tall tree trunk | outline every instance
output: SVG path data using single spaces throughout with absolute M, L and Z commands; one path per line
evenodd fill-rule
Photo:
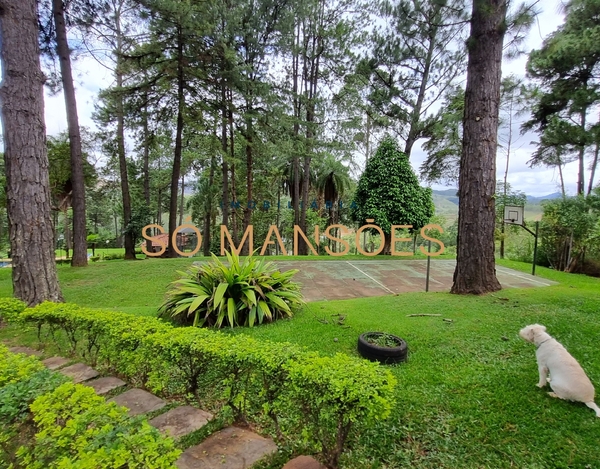
M 181 193 L 180 208 L 179 225 L 183 225 L 183 220 L 185 208 L 185 201 L 184 197 L 185 191 L 185 183 L 184 176 L 182 173 L 181 180 Z
M 244 210 L 244 214 L 243 231 L 245 232 L 247 228 L 251 223 L 252 215 L 252 209 L 251 205 L 253 196 L 253 147 L 252 149 L 253 141 L 253 134 L 252 117 L 246 117 L 246 182 L 247 186 L 246 203 Z M 242 253 L 246 255 L 250 255 L 249 246 L 245 245 L 243 248 Z M 250 102 L 247 107 L 247 113 L 251 112 L 252 105 Z
M 68 44 L 64 15 L 64 6 L 62 0 L 52 0 L 53 15 L 56 32 L 57 54 L 59 58 L 68 125 L 70 148 L 71 178 L 72 184 L 73 230 L 73 253 L 71 266 L 75 267 L 88 266 L 87 253 L 85 191 L 83 165 L 83 159 L 75 93 L 70 60 L 70 52 Z
M 585 145 L 580 145 L 578 159 L 578 163 L 579 165 L 578 172 L 577 195 L 583 195 L 585 190 L 585 169 L 584 165 L 585 149 Z M 580 122 L 581 130 L 585 133 L 587 107 L 585 107 L 580 116 L 581 121 Z
M 211 231 L 211 224 L 212 202 L 212 190 L 214 182 L 215 169 L 216 163 L 214 153 L 211 157 L 209 177 L 208 192 L 206 199 L 205 216 L 204 220 L 203 247 L 203 256 L 210 256 Z
M 237 196 L 235 169 L 235 147 L 234 136 L 233 113 L 233 91 L 228 88 L 228 124 L 229 128 L 230 150 L 231 164 L 230 168 L 231 176 L 231 198 L 233 205 L 231 213 L 232 223 L 232 238 L 237 246 L 238 240 L 238 229 Z
M 0 31 L 2 67 L 3 74 L 0 91 L 4 144 L 8 225 L 12 259 L 12 279 L 14 296 L 32 306 L 45 301 L 59 302 L 63 300 L 58 281 L 54 253 L 54 234 L 52 223 L 44 113 L 43 87 L 44 77 L 41 71 L 39 59 L 37 5 L 35 0 L 0 0 Z
M 71 221 L 69 218 L 68 211 L 68 207 L 65 207 L 64 214 L 64 224 L 65 250 L 66 255 L 65 258 L 68 259 L 69 257 L 69 253 L 72 247 L 72 242 Z
M 123 221 L 125 229 L 129 225 L 132 215 L 132 210 L 130 193 L 128 179 L 127 163 L 125 151 L 123 95 L 121 90 L 123 85 L 122 58 L 123 49 L 120 16 L 120 7 L 115 10 L 115 25 L 117 40 L 115 73 L 117 89 L 116 100 L 117 128 L 117 149 L 119 161 L 120 176 L 123 207 Z M 125 250 L 124 259 L 129 260 L 136 260 L 133 232 L 124 231 L 124 248 Z
M 226 226 L 228 225 L 229 217 L 229 170 L 227 161 L 228 149 L 228 138 L 227 134 L 228 120 L 228 106 L 226 86 L 224 79 L 222 79 L 221 84 L 222 119 L 221 126 L 222 165 L 222 224 Z
M 320 56 L 323 51 L 322 36 L 318 32 L 314 32 L 312 38 L 311 51 L 312 55 L 309 60 L 310 67 L 307 67 L 307 50 L 305 49 L 305 85 L 307 101 L 306 108 L 306 117 L 307 129 L 306 133 L 307 141 L 307 147 L 304 159 L 304 166 L 303 177 L 301 217 L 300 225 L 304 232 L 307 232 L 306 216 L 309 204 L 308 198 L 309 194 L 311 157 L 314 150 L 315 124 L 315 111 L 316 105 L 315 101 L 316 97 L 319 78 L 319 70 Z M 304 255 L 308 255 L 308 246 L 304 240 L 299 239 L 299 254 Z M 319 8 L 323 8 L 321 3 Z
M 512 114 L 513 106 L 514 90 L 512 95 L 509 107 L 508 136 L 506 159 L 506 163 L 505 168 L 503 182 L 503 204 L 502 208 L 506 207 L 507 197 L 507 180 L 509 169 L 510 156 L 512 141 Z M 500 251 L 500 258 L 504 260 L 505 250 L 505 231 L 504 214 L 502 214 L 501 230 Z
M 174 156 L 171 181 L 169 218 L 169 236 L 167 253 L 168 257 L 179 257 L 173 246 L 173 242 L 172 235 L 175 231 L 177 226 L 178 192 L 178 184 L 180 175 L 181 165 L 183 122 L 183 115 L 185 103 L 184 88 L 184 67 L 183 44 L 184 38 L 180 27 L 178 28 L 177 49 L 178 58 L 177 73 L 177 93 L 178 105 Z
M 294 213 L 294 225 L 300 225 L 300 209 L 299 205 L 300 195 L 299 142 L 299 136 L 301 109 L 301 102 L 299 94 L 299 79 L 300 75 L 299 64 L 299 55 L 298 51 L 300 43 L 300 24 L 296 26 L 295 41 L 295 45 L 292 60 L 293 90 L 293 97 L 294 119 L 293 132 L 294 152 L 292 162 L 293 181 L 292 182 L 293 186 L 291 195 Z
M 560 183 L 561 187 L 561 192 L 563 200 L 566 199 L 566 192 L 563 173 L 562 169 L 563 165 L 563 164 L 559 156 L 558 166 Z
M 600 143 L 596 142 L 598 143 L 595 144 L 594 157 L 591 167 L 591 172 L 588 186 L 587 195 L 590 195 L 593 188 L 593 184 L 595 176 L 595 172 L 598 164 L 599 153 L 600 147 Z
M 429 44 L 425 60 L 423 72 L 415 106 L 412 111 L 409 129 L 404 151 L 410 158 L 412 148 L 417 139 L 419 132 L 419 125 L 421 112 L 426 92 L 433 59 L 433 54 L 435 50 L 437 32 L 439 27 L 437 24 L 441 22 L 439 12 L 441 8 L 441 3 L 437 5 L 435 14 L 433 15 L 435 23 L 429 32 Z
M 149 169 L 150 139 L 148 121 L 148 108 L 147 103 L 148 97 L 145 93 L 144 100 L 144 108 L 142 117 L 143 121 L 143 186 L 144 200 L 147 207 L 150 207 L 150 173 Z M 152 241 L 148 239 L 146 242 L 146 249 L 148 252 L 152 252 Z
M 465 112 L 463 120 L 463 150 L 460 164 L 459 185 L 459 208 L 457 260 L 451 292 L 461 294 L 480 294 L 500 290 L 501 286 L 496 277 L 494 250 L 495 206 L 494 201 L 496 174 L 496 160 L 502 53 L 507 5 L 506 0 L 474 0 L 472 9 L 471 28 L 465 97 Z

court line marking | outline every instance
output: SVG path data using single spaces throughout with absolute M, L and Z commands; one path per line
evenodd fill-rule
M 519 278 L 545 286 L 551 286 L 555 284 L 553 283 L 546 283 L 533 278 L 527 277 L 514 273 L 509 270 L 504 270 L 504 268 L 497 266 L 496 265 L 496 269 L 506 274 L 512 275 Z
M 346 262 L 364 275 L 379 285 L 384 289 L 388 291 L 389 293 L 394 294 L 396 293 L 394 292 L 378 281 L 348 261 L 346 261 Z

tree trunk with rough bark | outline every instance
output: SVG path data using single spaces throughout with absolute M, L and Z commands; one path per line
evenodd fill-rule
M 148 106 L 145 104 L 143 112 L 143 184 L 144 200 L 147 207 L 150 207 L 150 181 L 149 170 L 150 140 L 148 120 Z M 146 248 L 148 252 L 152 251 L 152 240 L 146 240 Z M 148 99 L 146 94 L 144 102 L 147 103 Z
M 45 301 L 59 302 L 63 300 L 58 281 L 54 253 L 54 233 L 51 212 L 51 198 L 49 186 L 48 162 L 44 118 L 43 84 L 44 76 L 41 71 L 39 59 L 37 6 L 35 0 L 0 0 L 0 29 L 2 68 L 3 75 L 0 90 L 4 143 L 7 207 L 9 235 L 12 257 L 12 276 L 14 296 L 32 306 Z
M 501 286 L 496 277 L 494 250 L 496 160 L 502 53 L 507 5 L 506 0 L 475 0 L 473 4 L 470 37 L 468 41 L 469 53 L 465 99 L 463 146 L 459 178 L 459 219 L 457 253 L 457 262 L 451 292 L 459 294 L 482 294 L 499 290 Z
M 221 80 L 221 96 L 222 110 L 221 135 L 222 159 L 222 224 L 226 226 L 228 225 L 229 217 L 229 169 L 227 160 L 228 148 L 228 106 L 226 85 L 224 79 Z
M 73 253 L 71 265 L 75 267 L 87 266 L 87 241 L 86 218 L 85 191 L 83 165 L 83 159 L 75 93 L 71 67 L 70 52 L 67 37 L 64 13 L 64 5 L 62 0 L 52 0 L 53 15 L 56 32 L 57 52 L 60 64 L 61 78 L 65 100 L 69 135 L 72 191 L 73 227 Z
M 207 257 L 210 256 L 211 232 L 211 225 L 212 203 L 212 188 L 214 183 L 215 169 L 216 163 L 215 159 L 214 152 L 212 152 L 210 167 L 209 177 L 208 192 L 206 199 L 205 212 L 203 236 L 203 255 Z
M 121 187 L 123 206 L 123 219 L 124 227 L 127 227 L 131 221 L 132 213 L 132 207 L 128 180 L 127 161 L 125 152 L 124 121 L 124 110 L 123 95 L 121 91 L 123 84 L 122 59 L 123 49 L 123 38 L 121 30 L 120 11 L 115 12 L 115 22 L 117 39 L 116 62 L 115 74 L 117 87 L 116 102 L 117 126 L 117 149 L 119 160 Z M 133 234 L 128 231 L 124 231 L 124 248 L 125 250 L 124 259 L 129 260 L 136 260 Z
M 185 103 L 184 88 L 184 78 L 183 33 L 179 27 L 177 50 L 178 58 L 177 83 L 177 94 L 178 106 L 174 155 L 171 180 L 171 186 L 169 214 L 169 235 L 167 257 L 180 257 L 173 247 L 173 242 L 172 235 L 175 231 L 177 227 L 178 193 L 178 188 L 181 166 L 183 122 L 183 115 Z

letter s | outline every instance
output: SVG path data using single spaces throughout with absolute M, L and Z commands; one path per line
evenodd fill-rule
M 434 238 L 429 237 L 425 234 L 425 230 L 430 229 L 435 229 L 442 233 L 444 232 L 443 228 L 437 224 L 428 224 L 423 227 L 420 231 L 421 236 L 425 239 L 439 244 L 440 246 L 440 250 L 436 252 L 427 252 L 423 246 L 420 247 L 421 252 L 427 256 L 438 256 L 442 254 L 445 250 L 444 243 Z
M 142 232 L 142 236 L 147 240 L 153 241 L 161 245 L 161 250 L 157 253 L 152 253 L 148 252 L 146 248 L 145 243 L 143 243 L 141 249 L 144 254 L 150 257 L 157 257 L 162 255 L 166 251 L 167 245 L 164 240 L 161 239 L 157 236 L 148 236 L 146 232 L 149 228 L 155 228 L 159 230 L 161 234 L 164 234 L 164 230 L 162 226 L 155 224 L 150 224 L 143 227 Z

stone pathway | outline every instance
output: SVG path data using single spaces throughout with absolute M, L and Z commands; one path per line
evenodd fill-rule
M 42 352 L 33 349 L 28 347 L 16 346 L 14 347 L 10 347 L 8 350 L 13 353 L 20 353 L 25 354 L 29 356 L 35 356 L 40 357 L 42 356 Z
M 115 402 L 118 406 L 123 406 L 129 409 L 128 415 L 133 416 L 155 411 L 160 409 L 166 405 L 166 402 L 150 393 L 141 389 L 133 388 L 115 397 L 108 400 L 108 402 Z
M 68 363 L 70 362 L 70 360 L 62 357 L 56 356 L 43 360 L 42 362 L 45 366 L 51 370 L 55 370 L 60 368 L 64 366 Z
M 323 465 L 313 458 L 309 456 L 299 456 L 289 461 L 289 462 L 284 465 L 282 469 L 327 469 Z
M 215 433 L 198 445 L 186 449 L 175 464 L 180 469 L 212 469 L 216 468 L 227 469 L 246 469 L 265 456 L 277 452 L 277 447 L 272 440 L 265 438 L 247 430 L 235 427 L 228 427 Z
M 93 388 L 98 395 L 103 395 L 119 387 L 125 386 L 127 384 L 118 378 L 114 377 L 102 377 L 88 382 L 84 384 Z
M 168 435 L 175 439 L 188 434 L 201 428 L 209 422 L 214 416 L 207 412 L 191 406 L 180 406 L 156 417 L 149 421 L 149 423 L 163 433 Z
M 100 375 L 98 372 L 89 366 L 82 363 L 76 363 L 76 364 L 63 368 L 59 372 L 73 379 L 74 383 L 81 383 L 96 377 Z
M 213 434 L 199 444 L 186 449 L 177 461 L 176 466 L 180 469 L 250 469 L 252 465 L 264 457 L 277 452 L 277 446 L 271 439 L 263 437 L 246 429 L 230 426 Z M 176 439 L 198 430 L 208 423 L 214 416 L 208 412 L 189 406 L 178 406 L 150 420 L 149 423 L 161 432 Z M 56 370 L 73 379 L 75 383 L 81 383 L 94 389 L 97 394 L 102 395 L 120 387 L 126 386 L 125 382 L 115 377 L 100 377 L 97 371 L 81 362 L 63 367 L 71 361 L 62 357 L 52 357 L 42 361 L 49 369 Z M 128 414 L 132 416 L 143 414 L 161 409 L 166 405 L 165 401 L 142 389 L 132 388 L 108 400 L 129 409 Z M 283 469 L 325 469 L 319 462 L 309 456 L 300 456 L 288 462 Z M 41 356 L 41 352 L 25 347 L 11 347 L 10 352 Z

